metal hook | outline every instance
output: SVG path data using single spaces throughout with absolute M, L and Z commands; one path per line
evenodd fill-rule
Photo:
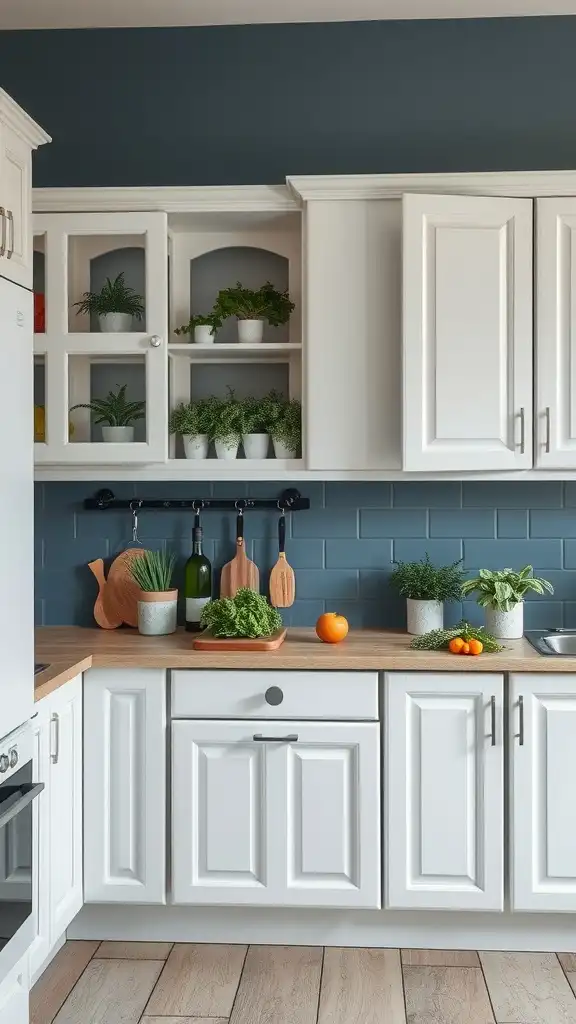
M 235 501 L 235 507 L 241 517 L 242 516 L 245 508 L 247 507 L 247 501 L 244 499 L 240 499 Z
M 282 514 L 286 513 L 285 512 L 285 506 L 281 504 L 281 503 L 278 499 L 277 501 L 277 507 L 281 513 Z
M 138 507 L 136 510 L 134 507 L 134 501 L 130 501 L 130 508 L 132 512 L 133 520 L 133 531 L 132 543 L 140 543 L 140 540 L 138 536 L 138 510 L 142 507 L 143 501 L 141 498 L 138 502 Z

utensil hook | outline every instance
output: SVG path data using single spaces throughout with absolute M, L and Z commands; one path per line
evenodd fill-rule
M 194 515 L 194 527 L 197 528 L 200 526 L 200 511 L 205 508 L 205 504 L 204 499 L 200 499 L 199 506 L 197 508 L 197 503 L 195 499 L 192 502 L 192 508 Z
M 138 536 L 138 510 L 142 507 L 143 501 L 139 499 L 137 508 L 134 508 L 134 503 L 132 500 L 130 503 L 130 508 L 133 517 L 132 544 L 141 544 L 140 540 Z
M 244 510 L 247 506 L 247 502 L 245 499 L 235 500 L 235 507 L 237 511 L 239 516 L 242 517 L 244 512 Z

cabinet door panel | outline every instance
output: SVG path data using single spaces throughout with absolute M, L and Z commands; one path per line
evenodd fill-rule
M 512 800 L 511 804 L 512 860 L 512 903 L 515 910 L 562 912 L 576 910 L 576 815 L 571 801 L 566 798 L 566 789 L 576 772 L 576 676 L 565 673 L 556 675 L 511 676 L 510 742 L 512 753 Z M 520 714 L 524 722 L 520 730 Z
M 536 464 L 544 468 L 571 469 L 576 467 L 576 297 L 576 197 L 537 199 L 536 206 L 537 240 L 536 347 L 537 373 Z
M 83 904 L 82 837 L 82 677 L 78 676 L 60 688 L 51 696 L 49 705 L 51 741 L 49 785 L 50 831 L 50 940 L 52 947 L 62 935 Z
M 172 724 L 173 813 L 172 818 L 173 898 L 176 903 L 195 902 L 226 903 L 258 901 L 253 892 L 267 885 L 265 758 L 265 746 L 253 744 L 250 724 L 206 723 L 180 721 Z
M 386 678 L 386 753 L 385 757 L 387 906 L 499 910 L 503 908 L 503 682 L 501 676 L 428 673 L 392 673 Z M 491 742 L 494 705 L 495 745 Z
M 85 674 L 85 803 L 90 812 L 85 815 L 84 838 L 85 898 L 87 902 L 120 902 L 165 903 L 166 680 L 164 671 L 151 669 L 94 669 Z
M 36 920 L 36 934 L 29 951 L 30 976 L 34 978 L 48 956 L 51 947 L 50 939 L 50 735 L 49 717 L 46 699 L 39 704 L 37 717 L 33 721 L 34 753 L 34 781 L 44 782 L 45 788 L 33 804 L 33 860 L 37 867 L 33 874 L 33 910 Z
M 403 204 L 403 467 L 409 471 L 527 469 L 532 462 L 532 200 L 457 196 L 404 195 Z

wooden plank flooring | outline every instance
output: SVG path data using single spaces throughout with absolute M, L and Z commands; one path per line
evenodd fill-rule
M 102 942 L 74 941 L 66 943 L 31 992 L 30 1024 L 576 1024 L 576 953 L 509 953 L 448 950 L 410 950 L 196 944 L 160 942 Z

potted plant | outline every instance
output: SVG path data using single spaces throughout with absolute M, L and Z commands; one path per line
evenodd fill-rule
M 170 418 L 170 432 L 182 435 L 185 454 L 185 458 L 198 460 L 207 458 L 210 438 L 208 433 L 209 421 L 209 400 L 202 400 L 195 402 L 181 403 L 173 409 Z
M 228 388 L 228 397 L 224 399 L 219 399 L 213 396 L 206 400 L 206 417 L 207 431 L 211 440 L 215 443 L 216 454 L 219 459 L 230 460 L 236 459 L 241 439 L 242 430 L 241 403 L 235 398 L 233 389 Z
M 268 397 L 269 431 L 272 438 L 275 457 L 279 459 L 296 459 L 301 446 L 301 402 L 296 399 L 286 400 L 280 397 L 273 391 Z
M 460 600 L 462 594 L 463 572 L 461 568 L 461 559 L 447 566 L 434 566 L 427 553 L 423 560 L 411 562 L 394 562 L 396 567 L 391 575 L 390 584 L 397 589 L 399 595 L 407 598 L 407 632 L 413 635 L 421 635 L 443 627 L 443 603 L 448 600 Z
M 106 397 L 101 399 L 94 399 L 88 403 L 80 403 L 72 407 L 70 411 L 81 408 L 90 409 L 95 415 L 95 425 L 102 425 L 102 440 L 109 443 L 134 442 L 134 428 L 131 424 L 135 421 L 145 417 L 145 401 L 128 402 L 125 397 L 127 385 L 118 386 L 117 392 L 110 391 Z
M 507 567 L 501 571 L 480 570 L 478 577 L 466 580 L 461 588 L 463 596 L 477 592 L 477 604 L 485 608 L 485 620 L 486 630 L 499 639 L 510 639 L 521 638 L 523 634 L 523 618 L 524 596 L 529 590 L 541 594 L 547 593 L 554 594 L 553 586 L 547 581 L 533 576 L 533 566 L 527 565 L 519 573 Z
M 97 315 L 101 332 L 126 332 L 131 330 L 133 318 L 141 321 L 144 314 L 143 298 L 125 283 L 123 271 L 113 281 L 108 277 L 100 292 L 85 292 L 81 301 L 74 304 L 77 308 L 77 314 L 93 314 Z
M 266 320 L 272 326 L 278 326 L 288 321 L 295 304 L 290 301 L 288 291 L 278 292 L 272 283 L 268 281 L 258 290 L 244 288 L 239 281 L 235 287 L 220 290 L 214 308 L 223 319 L 232 316 L 237 316 L 239 342 L 253 344 L 263 342 L 263 321 Z
M 175 555 L 164 551 L 146 551 L 131 561 L 130 570 L 133 578 L 140 589 L 138 604 L 138 628 L 140 633 L 146 635 L 163 635 L 175 632 L 177 623 L 177 602 L 178 590 L 171 587 L 175 563 Z
M 261 399 L 250 397 L 241 402 L 241 420 L 242 440 L 245 457 L 249 459 L 267 459 L 269 443 L 269 434 L 268 430 L 270 419 L 269 408 L 270 404 L 269 395 Z
M 198 314 L 191 317 L 188 324 L 175 329 L 175 334 L 179 336 L 184 335 L 194 336 L 194 343 L 199 344 L 210 344 L 214 343 L 217 332 L 222 326 L 222 318 L 217 312 L 215 312 L 205 315 Z

